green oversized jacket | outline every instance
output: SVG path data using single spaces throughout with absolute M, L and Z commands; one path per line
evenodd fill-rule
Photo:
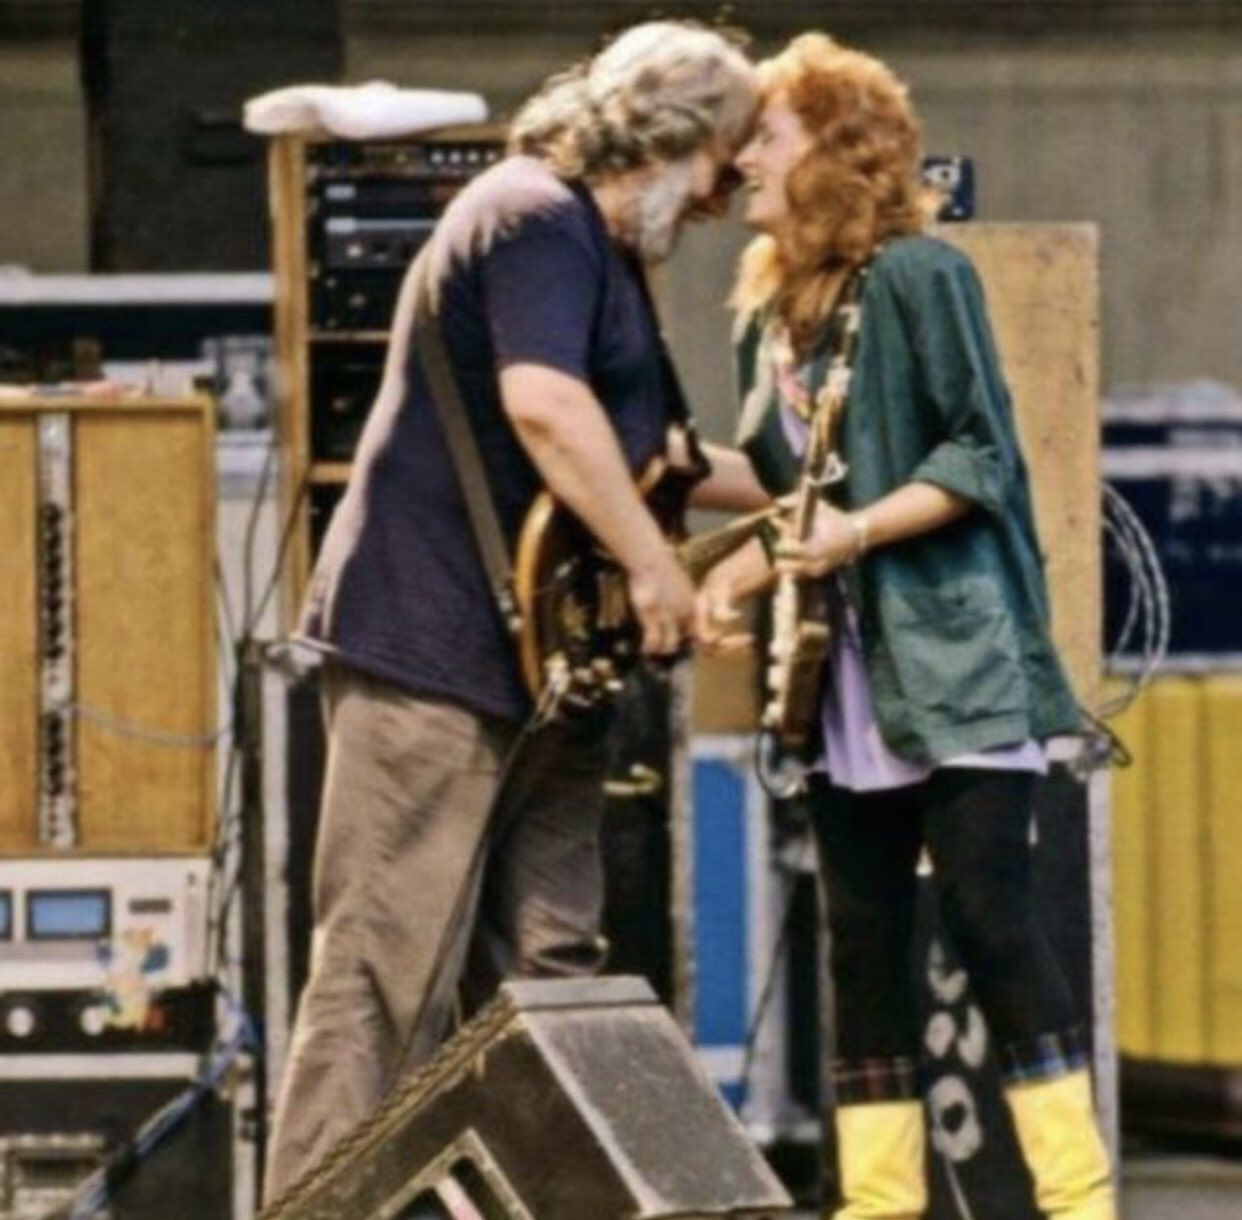
M 937 239 L 918 236 L 891 240 L 874 260 L 864 287 L 862 329 L 840 440 L 848 474 L 833 498 L 845 508 L 861 509 L 911 480 L 933 484 L 971 500 L 977 508 L 944 528 L 870 553 L 847 574 L 860 612 L 864 657 L 880 730 L 891 750 L 914 761 L 934 764 L 959 754 L 1079 730 L 1082 718 L 1050 639 L 1048 599 L 1025 468 L 978 277 L 963 253 Z M 738 438 L 767 489 L 777 495 L 793 488 L 799 471 L 781 426 L 763 317 L 754 317 L 741 326 L 735 348 L 742 409 Z

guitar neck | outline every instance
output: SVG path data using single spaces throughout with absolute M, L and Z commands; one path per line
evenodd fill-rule
M 694 583 L 698 584 L 710 569 L 758 535 L 765 525 L 777 515 L 777 508 L 769 507 L 736 519 L 723 527 L 688 539 L 677 548 L 677 558 Z
M 820 409 L 812 420 L 808 433 L 803 472 L 798 484 L 793 511 L 791 516 L 794 536 L 803 542 L 810 537 L 821 495 L 822 480 L 829 454 L 833 422 L 838 404 L 833 402 Z

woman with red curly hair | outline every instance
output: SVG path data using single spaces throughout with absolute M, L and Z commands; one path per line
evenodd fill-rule
M 1047 595 L 1026 474 L 979 281 L 966 256 L 924 232 L 920 130 L 903 85 L 882 62 L 810 33 L 761 66 L 765 101 L 754 136 L 736 160 L 747 187 L 746 222 L 759 233 L 744 256 L 735 295 L 742 414 L 739 439 L 769 492 L 779 497 L 798 485 L 808 436 L 836 388 L 846 387 L 837 443 L 847 471 L 817 508 L 804 538 L 786 532 L 775 548 L 775 572 L 827 585 L 832 637 L 806 785 L 826 893 L 838 1042 L 833 1071 L 844 1205 L 836 1220 L 914 1220 L 926 1207 L 924 1114 L 915 1077 L 920 1040 L 912 958 L 918 859 L 929 851 L 944 923 L 967 968 L 1002 1067 L 1007 1099 L 1043 1212 L 1063 1220 L 1114 1220 L 1116 1207 L 1108 1162 L 1096 1125 L 1076 1004 L 1040 928 L 1031 899 L 1029 836 L 1034 781 L 1046 768 L 1045 739 L 1080 729 L 1080 714 L 1049 638 Z M 699 637 L 721 647 L 737 600 L 770 587 L 776 578 L 762 548 L 753 544 L 712 570 L 699 595 Z M 860 310 L 851 360 L 841 357 L 848 301 Z

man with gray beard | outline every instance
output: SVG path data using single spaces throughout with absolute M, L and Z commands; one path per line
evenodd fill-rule
M 530 730 L 531 702 L 521 682 L 513 638 L 492 594 L 421 360 L 412 344 L 415 283 L 409 276 L 398 305 L 383 383 L 360 442 L 351 482 L 330 526 L 311 584 L 300 634 L 324 654 L 323 685 L 328 751 L 314 881 L 315 928 L 310 978 L 302 997 L 274 1126 L 265 1190 L 269 1200 L 307 1172 L 342 1135 L 373 1112 L 401 1075 L 427 1059 L 448 1031 L 463 979 L 475 997 L 502 977 L 589 975 L 602 965 L 599 829 L 604 759 L 600 723 L 568 721 Z M 547 486 L 622 566 L 647 655 L 673 654 L 692 632 L 694 590 L 635 487 L 633 475 L 662 451 L 677 412 L 643 279 L 643 263 L 667 257 L 686 218 L 718 209 L 720 183 L 751 122 L 756 96 L 751 66 L 722 35 L 687 24 L 662 21 L 633 28 L 585 65 L 553 79 L 516 115 L 507 159 L 472 181 L 450 206 L 429 243 L 426 268 L 445 348 L 509 546 L 538 491 Z M 740 456 L 715 452 L 713 472 L 695 489 L 698 504 L 767 501 Z

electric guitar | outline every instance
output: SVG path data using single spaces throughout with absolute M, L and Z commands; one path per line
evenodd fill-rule
M 556 712 L 593 707 L 620 689 L 626 675 L 640 660 L 641 631 L 629 601 L 627 573 L 572 512 L 545 490 L 539 494 L 526 515 L 518 540 L 514 570 L 514 589 L 520 617 L 517 639 L 522 676 L 531 697 Z M 715 565 L 760 532 L 778 511 L 774 506 L 735 519 L 721 529 L 677 542 L 676 557 L 695 585 Z M 672 512 L 670 486 L 681 476 L 657 457 L 638 480 L 638 488 L 667 535 L 677 540 L 680 512 Z
M 831 600 L 829 583 L 781 573 L 773 596 L 771 629 L 766 677 L 767 700 L 761 718 L 758 774 L 770 794 L 788 798 L 803 787 L 807 748 L 815 741 L 823 675 L 831 643 L 829 615 Z M 802 471 L 795 493 L 790 531 L 796 540 L 806 542 L 813 533 L 816 514 L 827 488 L 845 479 L 847 469 L 837 450 L 837 433 L 846 406 L 861 325 L 861 293 L 868 269 L 864 264 L 847 279 L 832 313 L 834 348 L 824 385 L 812 401 Z

